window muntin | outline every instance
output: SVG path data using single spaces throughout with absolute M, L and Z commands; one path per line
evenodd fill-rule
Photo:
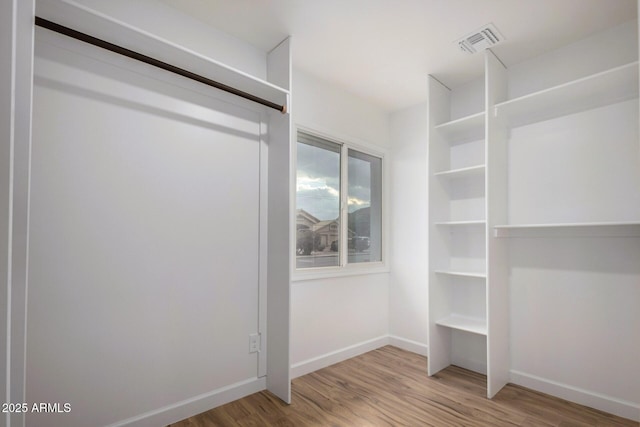
M 296 190 L 296 269 L 303 269 L 325 267 L 337 267 L 347 264 L 363 264 L 382 261 L 382 159 L 378 157 L 302 132 L 298 132 Z M 346 158 L 346 165 L 341 164 Z M 344 180 L 346 185 L 340 185 Z M 348 250 L 343 253 L 343 247 Z

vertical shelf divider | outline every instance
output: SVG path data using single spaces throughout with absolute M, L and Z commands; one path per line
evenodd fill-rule
M 486 184 L 486 227 L 487 283 L 486 289 L 487 335 L 487 396 L 491 398 L 510 381 L 509 327 L 509 294 L 507 241 L 498 239 L 493 236 L 493 225 L 506 223 L 508 210 L 507 197 L 508 170 L 507 145 L 508 138 L 506 122 L 495 115 L 495 105 L 507 99 L 507 70 L 491 50 L 485 50 L 485 93 L 486 121 L 485 126 Z
M 443 146 L 442 136 L 435 127 L 449 120 L 450 116 L 450 90 L 430 75 L 428 81 L 428 110 L 427 114 L 428 134 L 428 163 L 427 172 L 429 209 L 428 207 L 429 244 L 428 311 L 429 315 L 428 336 L 428 375 L 433 375 L 451 364 L 451 336 L 450 331 L 436 325 L 436 320 L 447 316 L 450 311 L 450 302 L 447 296 L 446 281 L 439 279 L 434 271 L 446 263 L 447 254 L 445 249 L 446 243 L 443 237 L 443 233 L 435 223 L 439 220 L 449 217 L 449 205 L 447 201 L 447 195 L 434 179 L 433 174 L 440 171 L 443 163 L 449 164 L 449 153 Z
M 266 230 L 261 229 L 261 239 L 266 239 L 267 243 L 263 249 L 268 253 L 268 258 L 261 252 L 261 280 L 266 282 L 266 295 L 260 294 L 261 301 L 260 326 L 266 340 L 266 350 L 261 352 L 259 363 L 261 374 L 266 373 L 266 385 L 268 390 L 287 403 L 291 403 L 290 334 L 290 320 L 291 224 L 294 220 L 290 188 L 292 180 L 291 146 L 294 136 L 292 121 L 293 110 L 289 104 L 289 110 L 286 115 L 274 111 L 268 113 L 268 129 L 261 147 L 261 156 L 266 162 L 267 177 L 261 176 L 261 198 L 266 195 L 267 203 Z M 267 73 L 269 81 L 280 85 L 288 90 L 292 88 L 292 56 L 291 38 L 287 38 L 269 53 L 267 59 Z M 263 291 L 265 286 L 260 286 Z

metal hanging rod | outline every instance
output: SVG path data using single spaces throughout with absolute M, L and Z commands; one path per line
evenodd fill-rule
M 167 63 L 120 46 L 75 30 L 36 16 L 35 19 L 35 25 L 42 27 L 87 43 L 122 55 L 145 63 L 182 76 L 252 101 L 286 114 L 286 105 L 281 105 L 205 77 Z

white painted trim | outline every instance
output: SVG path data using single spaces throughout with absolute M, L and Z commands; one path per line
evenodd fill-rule
M 339 210 L 340 214 L 338 220 L 340 224 L 340 235 L 338 236 L 339 248 L 339 268 L 346 268 L 348 265 L 348 258 L 349 252 L 348 248 L 349 226 L 348 219 L 349 215 L 348 206 L 349 179 L 348 166 L 348 145 L 342 144 L 340 147 L 340 168 L 339 183 L 340 187 Z M 296 220 L 296 238 L 297 236 L 297 218 Z M 297 191 L 296 193 L 296 200 L 297 198 Z M 296 271 L 298 271 L 296 264 Z
M 640 421 L 640 405 L 637 403 L 626 401 L 613 397 L 579 388 L 515 370 L 510 370 L 511 383 L 567 400 L 636 421 Z
M 382 347 L 389 344 L 389 336 L 385 335 L 356 344 L 306 360 L 296 363 L 291 366 L 291 375 L 292 379 L 308 374 L 315 371 L 346 360 L 365 353 Z
M 344 267 L 334 267 L 314 268 L 295 270 L 294 274 L 291 279 L 292 282 L 298 282 L 312 280 L 363 275 L 384 274 L 391 272 L 389 268 L 381 263 L 363 263 L 356 265 L 352 264 Z
M 408 351 L 425 356 L 427 356 L 428 352 L 428 348 L 426 344 L 416 341 L 411 340 L 397 336 L 391 335 L 389 337 L 389 345 L 391 345 L 407 351 Z
M 0 327 L 0 338 L 3 350 L 0 359 L 0 380 L 4 385 L 2 393 L 4 402 L 24 402 L 26 385 L 26 340 L 29 231 L 29 211 L 31 130 L 33 80 L 33 60 L 34 41 L 33 18 L 35 5 L 34 0 L 28 1 L 11 0 L 4 2 L 1 8 L 2 15 L 3 37 L 8 35 L 8 41 L 0 49 L 3 65 L 0 69 L 0 83 L 4 97 L 1 109 L 0 138 L 3 174 L 0 184 L 4 198 L 0 204 L 3 231 L 0 235 L 2 250 L 0 264 L 0 296 L 2 300 Z M 0 415 L 3 427 L 25 426 L 25 414 L 13 412 Z
M 261 115 L 260 132 L 260 145 L 259 200 L 259 272 L 258 295 L 258 328 L 257 332 L 261 335 L 260 350 L 258 356 L 258 377 L 263 377 L 267 375 L 267 341 L 268 337 L 267 326 L 268 322 L 267 313 L 268 306 L 267 302 L 268 284 L 268 178 L 268 118 L 263 110 Z
M 290 220 L 292 214 L 291 205 L 291 193 L 288 187 L 292 180 L 291 159 L 291 142 L 292 134 L 291 111 L 286 115 L 271 110 L 269 114 L 268 171 L 268 191 L 267 296 L 267 389 L 286 403 L 291 403 L 290 363 L 291 365 L 290 334 L 291 304 L 290 306 L 291 238 L 292 228 Z M 267 71 L 270 81 L 279 81 L 291 86 L 291 39 L 289 38 L 268 54 L 267 63 Z
M 355 150 L 377 157 L 384 159 L 389 157 L 390 153 L 390 149 L 384 146 L 371 143 L 362 139 L 347 135 L 342 134 L 317 125 L 309 126 L 302 124 L 294 123 L 294 128 L 296 136 L 299 131 L 305 133 L 334 142 L 342 145 L 346 145 Z
M 427 355 L 427 345 L 419 342 L 396 336 L 386 335 L 359 343 L 322 355 L 296 363 L 291 366 L 291 372 L 292 378 L 296 378 L 365 353 L 389 345 L 408 351 L 425 356 Z
M 112 424 L 107 427 L 137 427 L 165 425 L 182 420 L 194 415 L 266 389 L 266 378 L 253 378 L 248 380 L 233 384 L 193 398 L 150 412 Z M 640 405 L 578 388 L 521 372 L 511 370 L 511 383 L 587 406 L 636 421 L 640 421 Z M 422 343 L 396 336 L 385 335 L 294 364 L 291 368 L 292 378 L 296 378 L 376 349 L 389 345 L 426 356 L 427 346 Z
M 106 427 L 149 427 L 161 425 L 166 425 L 183 420 L 192 416 L 266 389 L 266 378 L 250 378 L 250 379 L 226 386 L 198 396 L 152 411 L 111 424 Z

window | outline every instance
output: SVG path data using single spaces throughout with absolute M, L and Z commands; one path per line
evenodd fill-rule
M 357 263 L 381 261 L 381 239 L 382 163 L 382 159 L 349 148 L 348 153 L 348 216 L 349 250 L 348 263 Z
M 297 156 L 296 199 L 296 269 L 327 267 L 337 267 L 349 264 L 358 264 L 382 261 L 382 159 L 337 143 L 298 131 Z

